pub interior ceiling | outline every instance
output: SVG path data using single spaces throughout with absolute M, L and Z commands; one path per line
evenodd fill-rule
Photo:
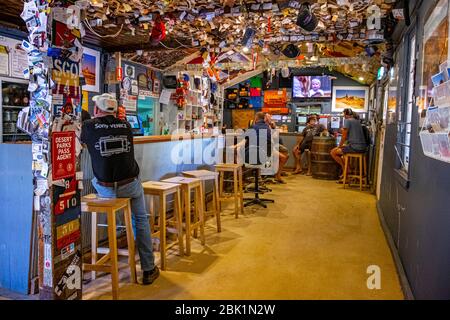
M 252 44 L 246 54 L 258 53 L 257 65 L 268 67 L 282 67 L 323 66 L 343 73 L 361 81 L 370 82 L 376 77 L 376 70 L 380 67 L 383 53 L 388 49 L 384 43 L 387 25 L 392 22 L 391 11 L 395 4 L 395 0 L 321 0 L 309 1 L 311 11 L 318 19 L 318 26 L 311 32 L 306 31 L 296 24 L 301 4 L 307 1 L 265 0 L 164 0 L 160 1 L 142 0 L 76 0 L 67 2 L 73 2 L 85 8 L 84 23 L 86 34 L 84 38 L 85 43 L 99 46 L 110 52 L 121 51 L 125 57 L 137 62 L 163 70 L 179 65 L 179 61 L 196 53 L 204 56 L 205 51 L 215 56 L 232 52 L 242 52 L 243 39 L 247 28 L 255 31 Z M 23 8 L 23 0 L 9 0 L 3 5 L 0 20 L 5 26 L 26 29 L 19 15 Z M 283 52 L 288 44 L 293 44 L 300 50 L 295 57 L 288 58 Z M 230 69 L 228 73 L 233 73 L 243 62 L 238 59 L 233 65 L 221 66 Z M 368 30 L 368 21 L 373 24 L 373 30 Z M 279 61 L 276 66 L 271 62 Z

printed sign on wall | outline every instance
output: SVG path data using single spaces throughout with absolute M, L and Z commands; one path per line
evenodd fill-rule
M 70 60 L 58 57 L 53 59 L 53 65 L 52 78 L 56 85 L 53 90 L 53 94 L 63 94 L 78 99 L 80 98 L 79 68 L 79 64 Z
M 53 180 L 59 180 L 65 178 L 71 177 L 75 175 L 75 162 L 76 158 L 75 149 L 75 132 L 71 131 L 66 132 L 54 132 L 52 142 L 52 150 Z

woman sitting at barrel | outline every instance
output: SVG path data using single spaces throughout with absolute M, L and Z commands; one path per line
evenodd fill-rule
M 301 158 L 303 153 L 307 150 L 311 150 L 313 139 L 314 137 L 319 135 L 323 132 L 328 130 L 324 126 L 319 123 L 317 115 L 309 115 L 307 125 L 303 131 L 300 137 L 296 146 L 294 147 L 293 152 L 295 158 L 296 168 L 293 174 L 299 174 L 303 173 L 303 170 L 301 162 Z M 310 174 L 310 172 L 307 173 Z

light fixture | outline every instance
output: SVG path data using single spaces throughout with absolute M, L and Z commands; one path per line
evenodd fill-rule
M 360 76 L 359 79 L 360 81 L 364 81 L 366 79 L 364 77 Z
M 242 49 L 242 51 L 245 53 L 247 53 L 251 50 L 246 46 L 245 45 Z

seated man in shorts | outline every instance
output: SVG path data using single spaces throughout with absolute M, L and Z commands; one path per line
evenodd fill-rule
M 361 123 L 361 122 L 354 117 L 354 112 L 350 109 L 344 109 L 344 127 L 342 130 L 342 138 L 339 146 L 331 151 L 331 155 L 336 162 L 341 166 L 343 173 L 344 171 L 344 164 L 343 155 L 347 153 L 366 153 L 368 146 Z M 343 177 L 341 174 L 341 181 Z
M 301 162 L 301 158 L 303 153 L 307 150 L 311 150 L 314 137 L 327 130 L 325 127 L 318 122 L 318 117 L 315 115 L 309 115 L 308 120 L 307 127 L 303 131 L 299 140 L 296 146 L 294 147 L 293 152 L 296 161 L 296 168 L 293 174 L 299 174 L 303 173 L 303 170 Z

